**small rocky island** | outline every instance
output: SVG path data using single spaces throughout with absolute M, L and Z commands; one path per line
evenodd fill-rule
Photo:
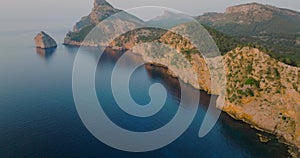
M 57 47 L 57 44 L 55 40 L 47 34 L 44 32 L 42 31 L 36 35 L 34 39 L 36 47 L 39 48 L 45 49 L 50 48 Z

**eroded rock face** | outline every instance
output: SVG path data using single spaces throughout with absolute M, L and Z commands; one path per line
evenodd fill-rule
M 42 48 L 43 49 L 57 47 L 57 44 L 55 40 L 47 34 L 44 32 L 42 31 L 36 35 L 34 39 L 36 47 L 38 48 Z
M 73 28 L 73 31 L 68 32 L 64 40 L 64 44 L 71 45 L 76 45 L 81 46 L 79 45 L 90 46 L 105 46 L 107 41 L 102 41 L 102 35 L 105 35 L 105 37 L 111 37 L 109 36 L 119 34 L 117 33 L 127 32 L 126 29 L 130 30 L 144 24 L 144 22 L 138 18 L 128 13 L 121 10 L 115 8 L 108 3 L 104 0 L 94 0 L 94 6 L 91 12 L 88 16 L 83 17 L 79 22 L 77 22 Z M 86 39 L 89 32 L 98 27 L 102 29 L 98 29 L 97 36 L 96 38 L 92 40 Z M 104 22 L 104 20 L 114 15 L 116 15 L 115 17 L 108 20 Z M 114 26 L 115 30 L 112 30 L 110 26 Z M 107 33 L 108 31 L 110 35 L 105 33 Z M 97 25 L 101 25 L 102 27 L 98 26 Z
M 89 15 L 82 18 L 81 19 L 79 22 L 77 22 L 73 28 L 74 31 L 77 32 L 78 32 L 83 28 L 89 25 L 93 24 L 97 24 L 101 21 L 108 17 L 121 11 L 122 10 L 116 9 L 107 2 L 104 0 L 94 0 L 94 6 L 90 14 Z

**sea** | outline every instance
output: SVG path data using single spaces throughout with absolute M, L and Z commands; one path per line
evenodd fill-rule
M 46 50 L 35 49 L 33 38 L 40 30 L 24 30 L 0 31 L 0 157 L 6 158 L 11 157 L 90 157 L 151 158 L 155 157 L 164 158 L 209 158 L 270 157 L 274 158 L 289 157 L 289 147 L 271 135 L 252 128 L 248 124 L 235 120 L 223 112 L 213 128 L 205 137 L 198 137 L 198 133 L 212 96 L 200 90 L 200 100 L 195 118 L 186 131 L 173 142 L 161 148 L 146 152 L 131 152 L 119 150 L 107 145 L 96 138 L 86 127 L 80 117 L 74 101 L 72 87 L 72 77 L 74 61 L 79 52 L 97 64 L 95 83 L 96 92 L 102 107 L 113 122 L 122 128 L 139 132 L 150 131 L 162 127 L 170 121 L 180 106 L 181 94 L 179 80 L 168 75 L 159 68 L 144 65 L 135 70 L 130 79 L 129 91 L 133 99 L 140 105 L 145 105 L 151 100 L 149 96 L 149 87 L 155 83 L 160 83 L 166 88 L 167 98 L 164 106 L 158 114 L 147 118 L 140 118 L 129 115 L 119 108 L 112 93 L 111 82 L 112 70 L 123 52 L 113 51 L 105 51 L 99 61 L 96 53 L 100 53 L 93 49 L 85 48 L 80 52 L 78 47 L 61 45 L 67 30 L 49 29 L 47 32 L 58 41 L 58 48 Z M 259 134 L 269 138 L 270 142 L 264 143 L 260 142 Z M 171 133 L 164 133 L 161 137 L 166 136 Z M 127 69 L 126 64 L 122 64 L 123 68 Z M 192 91 L 196 90 L 186 84 Z

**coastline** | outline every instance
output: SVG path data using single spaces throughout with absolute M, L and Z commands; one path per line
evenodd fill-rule
M 245 123 L 249 125 L 253 128 L 259 131 L 265 132 L 273 135 L 281 142 L 285 144 L 290 148 L 289 152 L 296 157 L 295 155 L 298 155 L 300 152 L 300 148 L 296 146 L 298 145 L 295 142 L 295 144 L 284 137 L 284 136 L 277 133 L 276 132 L 264 127 L 260 126 L 255 122 L 253 120 L 249 119 L 242 114 L 237 112 L 235 108 L 238 105 L 232 105 L 232 104 L 229 106 L 221 107 L 217 107 L 221 110 L 227 114 L 234 119 L 237 120 L 243 121 Z M 168 70 L 169 69 L 165 66 L 160 64 L 158 64 L 155 62 L 151 62 L 147 65 L 158 67 L 165 69 L 164 73 L 167 73 L 167 75 L 174 77 L 172 78 L 176 78 L 180 79 L 180 76 L 175 74 Z M 82 45 L 78 43 L 75 43 L 76 45 L 73 45 L 74 43 L 70 44 L 71 43 L 64 43 L 64 45 L 73 46 L 94 47 L 98 47 L 100 46 L 88 45 L 88 43 Z M 121 47 L 106 47 L 116 51 L 125 50 Z M 184 81 L 186 83 L 190 85 L 194 88 L 200 90 L 204 90 L 188 82 Z M 132 53 L 136 55 L 142 56 L 144 55 Z M 209 95 L 211 92 L 207 91 Z

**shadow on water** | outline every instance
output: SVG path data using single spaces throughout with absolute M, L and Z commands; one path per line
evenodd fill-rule
M 223 112 L 222 113 L 215 128 L 213 129 L 212 134 L 213 135 L 217 133 L 222 135 L 225 139 L 225 144 L 239 149 L 244 152 L 243 156 L 248 155 L 255 155 L 259 157 L 269 156 L 274 157 L 284 157 L 289 155 L 288 151 L 288 147 L 282 143 L 274 136 L 270 134 L 256 130 L 249 125 L 241 121 L 238 121 L 234 119 L 227 114 Z M 180 102 L 181 93 L 180 88 L 180 84 L 177 78 L 168 75 L 168 69 L 164 67 L 160 67 L 150 64 L 145 64 L 144 67 L 147 73 L 148 77 L 154 80 L 161 82 L 172 95 Z M 205 113 L 207 109 L 210 102 L 215 102 L 217 97 L 218 96 L 213 96 L 203 91 L 200 91 L 200 97 L 199 108 Z M 122 52 L 117 52 L 113 51 L 111 52 L 105 52 L 114 60 L 112 61 L 117 61 L 120 56 L 121 56 Z M 261 143 L 258 135 L 262 135 L 268 137 L 271 141 L 265 143 Z M 196 127 L 200 127 L 203 117 L 201 112 L 201 119 L 197 120 Z M 133 57 L 132 61 L 139 60 L 139 57 Z M 190 86 L 191 89 L 195 89 Z
M 250 125 L 240 121 L 234 119 L 227 114 L 223 112 L 222 113 L 218 121 L 217 126 L 218 133 L 222 134 L 226 139 L 226 143 L 237 148 L 241 148 L 245 153 L 245 155 L 257 155 L 258 157 L 262 157 L 267 155 L 273 157 L 280 157 L 289 155 L 288 151 L 288 147 L 282 143 L 273 135 L 254 129 Z M 145 67 L 147 71 L 149 77 L 153 79 L 162 81 L 167 89 L 175 96 L 180 100 L 181 93 L 178 79 L 168 75 L 168 69 L 163 67 L 158 67 L 148 63 Z M 200 99 L 199 104 L 200 108 L 206 111 L 210 102 L 215 102 L 218 96 L 213 96 L 204 91 L 200 91 Z M 268 142 L 262 143 L 259 138 L 259 134 L 260 135 L 264 136 L 270 139 Z M 189 88 L 196 90 L 192 87 Z M 202 120 L 198 121 L 202 123 Z
M 36 52 L 39 56 L 43 58 L 47 61 L 51 59 L 51 58 L 54 54 L 55 53 L 57 48 L 55 46 L 54 48 L 50 48 L 44 49 L 40 48 L 36 48 Z
M 159 150 L 145 153 L 139 153 L 135 154 L 119 151 L 106 146 L 95 139 L 90 138 L 90 133 L 80 133 L 80 130 L 74 130 L 73 134 L 81 134 L 74 137 L 75 142 L 71 141 L 74 146 L 81 149 L 73 152 L 82 156 L 91 155 L 97 156 L 105 152 L 107 155 L 117 157 L 204 157 L 289 157 L 287 146 L 280 142 L 273 136 L 256 130 L 250 127 L 250 125 L 235 120 L 225 113 L 222 113 L 216 125 L 208 135 L 202 138 L 198 138 L 198 133 L 209 104 L 212 98 L 216 98 L 200 90 L 200 99 L 198 113 L 189 129 L 177 140 L 171 144 Z M 163 126 L 170 121 L 176 112 L 181 98 L 181 90 L 178 78 L 174 78 L 167 74 L 167 69 L 149 64 L 140 67 L 133 75 L 131 79 L 132 84 L 130 89 L 133 99 L 137 101 L 141 105 L 149 102 L 148 90 L 150 85 L 157 82 L 163 84 L 167 90 L 169 99 L 163 109 L 153 117 L 146 118 L 142 119 L 130 116 L 120 109 L 115 102 L 111 90 L 111 74 L 115 64 L 124 53 L 121 51 L 106 50 L 100 60 L 102 61 L 97 61 L 97 48 L 82 48 L 87 57 L 95 59 L 91 61 L 98 62 L 96 81 L 97 94 L 99 101 L 103 106 L 103 109 L 114 123 L 123 128 L 139 132 L 143 132 L 156 129 Z M 80 47 L 63 46 L 67 52 L 67 57 L 70 55 L 74 56 Z M 273 139 L 267 143 L 263 143 L 259 142 L 258 132 Z M 40 51 L 40 54 L 37 50 L 38 54 L 48 60 L 53 55 L 55 51 L 51 53 Z M 131 60 L 125 60 L 121 68 L 126 68 L 126 63 L 141 59 L 137 56 L 132 56 Z M 69 145 L 70 141 L 63 137 L 58 137 L 59 141 Z M 67 154 L 65 155 L 70 155 L 69 151 L 74 149 L 66 148 Z M 190 92 L 199 91 L 190 87 Z M 75 121 L 73 126 L 77 128 L 78 122 Z
M 80 47 L 76 46 L 67 45 L 63 45 L 63 47 L 65 47 L 67 52 L 71 54 L 73 54 L 77 53 Z

